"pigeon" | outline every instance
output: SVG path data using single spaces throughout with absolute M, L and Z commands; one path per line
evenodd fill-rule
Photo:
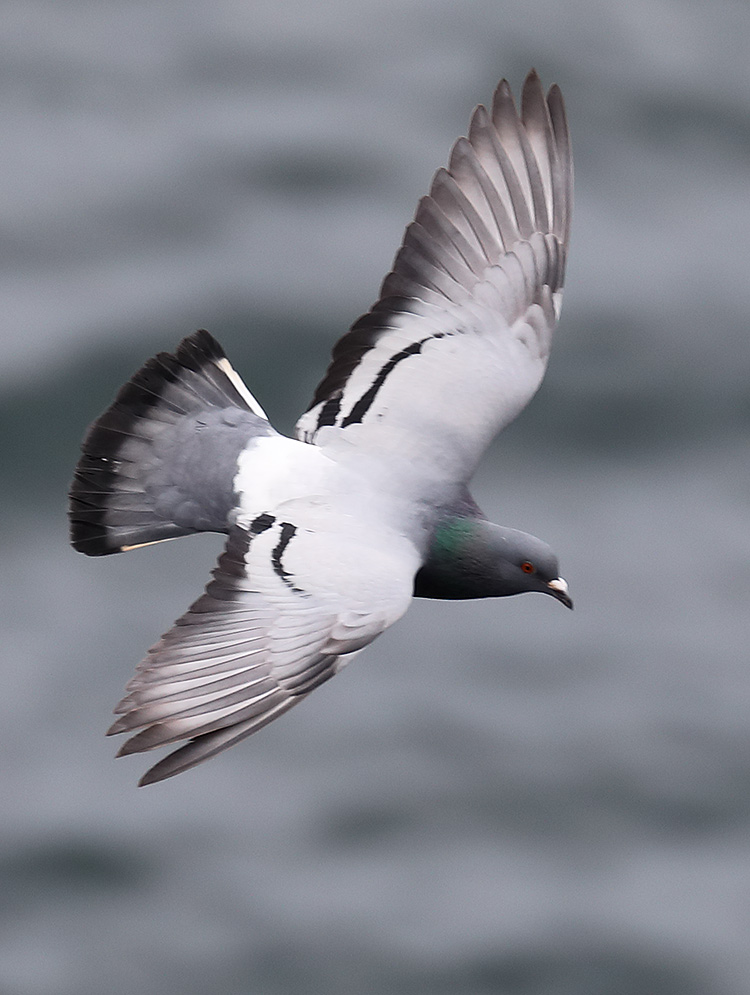
M 138 782 L 149 784 L 185 771 L 247 737 L 298 704 L 404 614 L 413 598 L 472 599 L 541 592 L 573 608 L 553 550 L 537 537 L 487 521 L 467 486 L 492 437 L 517 416 L 541 385 L 560 308 L 572 205 L 572 157 L 563 99 L 556 84 L 546 94 L 534 69 L 524 81 L 519 112 L 506 79 L 498 84 L 490 108 L 476 107 L 466 137 L 460 137 L 420 203 L 374 305 L 335 343 L 327 370 L 291 439 L 276 432 L 215 339 L 203 329 L 184 339 L 174 353 L 158 353 L 137 372 L 87 432 L 70 492 L 71 543 L 76 551 L 97 557 L 204 531 L 225 533 L 227 542 L 203 594 L 148 652 L 126 689 L 109 734 L 130 733 L 117 756 L 179 744 Z

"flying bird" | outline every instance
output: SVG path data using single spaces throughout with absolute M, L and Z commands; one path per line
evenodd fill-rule
M 192 767 L 253 733 L 298 703 L 406 612 L 412 598 L 475 599 L 539 591 L 573 607 L 554 552 L 539 538 L 487 521 L 467 487 L 486 446 L 529 402 L 541 383 L 560 307 L 572 205 L 572 158 L 563 100 L 557 85 L 546 94 L 534 70 L 524 82 L 519 113 L 506 80 L 499 82 L 489 111 L 480 105 L 417 209 L 376 303 L 334 345 L 331 362 L 292 439 L 276 432 L 215 339 L 204 330 L 185 338 L 174 353 L 159 353 L 135 374 L 86 434 L 70 494 L 71 541 L 75 550 L 97 557 L 203 531 L 225 533 L 228 541 L 203 595 L 148 652 L 128 685 L 109 733 L 130 733 L 118 756 L 182 743 L 146 773 L 140 784 L 156 782 Z

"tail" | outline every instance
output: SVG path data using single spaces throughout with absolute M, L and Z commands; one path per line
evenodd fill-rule
M 265 415 L 230 364 L 219 344 L 204 330 L 183 340 L 174 354 L 161 353 L 147 362 L 120 390 L 113 404 L 88 430 L 70 492 L 70 529 L 73 548 L 88 555 L 104 555 L 201 531 L 224 531 L 233 499 L 232 481 L 237 456 L 252 435 L 273 434 Z

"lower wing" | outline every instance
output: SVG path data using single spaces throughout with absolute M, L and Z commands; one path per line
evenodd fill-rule
M 401 616 L 409 605 L 418 558 L 411 545 L 396 539 L 370 543 L 365 537 L 312 527 L 298 508 L 295 521 L 270 513 L 258 516 L 248 529 L 234 527 L 205 593 L 152 649 L 138 667 L 116 712 L 121 714 L 109 733 L 134 732 L 117 755 L 129 754 L 183 741 L 189 741 L 148 770 L 140 784 L 152 783 L 184 771 L 245 738 L 292 707 L 339 670 L 356 653 Z

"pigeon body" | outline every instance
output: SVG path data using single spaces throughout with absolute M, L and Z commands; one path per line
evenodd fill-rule
M 140 783 L 151 783 L 185 770 L 251 734 L 299 702 L 406 612 L 412 596 L 445 599 L 499 597 L 536 590 L 573 607 L 553 551 L 538 538 L 487 521 L 467 488 L 487 443 L 527 404 L 542 380 L 560 304 L 572 202 L 572 163 L 563 103 L 557 86 L 545 94 L 534 71 L 524 82 L 520 115 L 505 80 L 498 85 L 491 110 L 475 110 L 468 136 L 455 144 L 447 170 L 437 171 L 429 196 L 422 198 L 376 304 L 335 344 L 330 365 L 292 439 L 276 432 L 216 341 L 204 330 L 184 339 L 174 354 L 160 353 L 137 372 L 87 434 L 71 490 L 71 539 L 75 550 L 101 556 L 200 531 L 224 532 L 228 540 L 205 592 L 148 653 L 127 688 L 110 733 L 130 732 L 120 754 L 185 742 L 148 772 Z

